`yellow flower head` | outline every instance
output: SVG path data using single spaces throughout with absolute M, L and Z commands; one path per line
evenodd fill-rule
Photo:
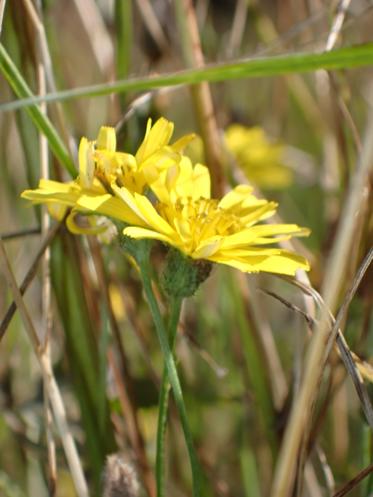
M 300 256 L 279 248 L 268 248 L 267 246 L 294 236 L 307 235 L 308 231 L 295 225 L 283 224 L 272 225 L 268 224 L 261 225 L 257 223 L 275 214 L 277 204 L 256 198 L 252 193 L 252 188 L 246 185 L 239 185 L 220 200 L 210 198 L 210 177 L 206 167 L 198 164 L 194 167 L 185 157 L 179 165 L 168 170 L 163 179 L 153 184 L 152 188 L 159 200 L 154 206 L 145 196 L 130 192 L 125 188 L 118 189 L 118 194 L 126 204 L 142 220 L 146 227 L 128 227 L 124 229 L 123 234 L 138 239 L 149 238 L 156 239 L 175 247 L 183 253 L 193 259 L 203 259 L 232 266 L 246 272 L 255 272 L 262 271 L 293 275 L 297 269 L 309 270 L 308 262 Z
M 142 193 L 147 186 L 156 180 L 161 171 L 180 161 L 182 149 L 193 139 L 194 135 L 186 135 L 172 145 L 168 145 L 173 132 L 174 124 L 161 117 L 153 126 L 149 118 L 144 139 L 135 155 L 116 151 L 116 138 L 115 129 L 110 127 L 101 127 L 96 141 L 89 141 L 84 138 L 80 141 L 79 154 L 80 182 L 84 186 L 91 186 L 94 177 L 97 177 L 108 190 L 114 185 L 123 186 L 134 192 Z
M 284 146 L 278 143 L 271 143 L 267 137 L 263 129 L 259 127 L 248 128 L 237 124 L 229 126 L 225 133 L 225 140 L 227 148 L 243 171 L 250 182 L 262 188 L 284 188 L 290 185 L 292 181 L 292 172 L 283 164 Z
M 67 225 L 73 233 L 94 233 L 106 229 L 101 226 L 96 226 L 92 219 L 88 220 L 89 227 L 83 227 L 75 222 L 77 214 L 96 214 L 114 218 L 129 224 L 143 225 L 142 221 L 115 195 L 114 190 L 120 187 L 126 187 L 129 191 L 141 193 L 155 180 L 159 177 L 160 173 L 181 160 L 181 151 L 189 141 L 193 139 L 194 135 L 186 135 L 172 145 L 168 145 L 173 132 L 173 124 L 161 117 L 153 126 L 149 118 L 145 136 L 143 141 L 135 155 L 117 151 L 115 129 L 111 127 L 101 127 L 96 140 L 92 142 L 82 137 L 79 147 L 79 175 L 77 179 L 68 183 L 46 180 L 40 180 L 38 189 L 32 190 L 27 190 L 22 193 L 22 197 L 31 200 L 35 203 L 45 203 L 49 206 L 50 214 L 59 219 L 63 218 L 68 208 L 73 208 L 67 220 Z

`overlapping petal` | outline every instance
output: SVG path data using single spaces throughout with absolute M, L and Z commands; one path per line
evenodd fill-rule
M 177 199 L 182 197 L 195 199 L 204 198 L 210 198 L 211 182 L 209 172 L 206 166 L 197 163 L 193 168 L 190 158 L 183 156 L 180 162 L 161 172 L 158 178 L 151 183 L 151 188 L 160 202 L 167 203 L 175 203 Z

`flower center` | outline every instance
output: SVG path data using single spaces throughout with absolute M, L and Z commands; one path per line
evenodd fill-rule
M 202 241 L 214 236 L 224 236 L 232 234 L 236 232 L 242 228 L 241 220 L 231 211 L 222 209 L 219 205 L 219 201 L 215 199 L 208 199 L 202 198 L 195 200 L 189 197 L 178 198 L 176 203 L 171 205 L 160 203 L 156 206 L 158 213 L 168 221 L 179 234 L 182 239 L 187 252 L 192 253 Z

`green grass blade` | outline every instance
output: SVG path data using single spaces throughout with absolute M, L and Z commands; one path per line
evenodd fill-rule
M 348 47 L 321 53 L 300 53 L 258 58 L 253 58 L 227 63 L 216 64 L 198 69 L 187 70 L 159 76 L 127 79 L 114 82 L 88 86 L 49 94 L 41 97 L 31 97 L 27 95 L 18 95 L 28 97 L 21 100 L 1 105 L 0 111 L 8 111 L 27 106 L 34 105 L 43 101 L 50 102 L 82 97 L 102 96 L 117 93 L 147 91 L 158 88 L 181 85 L 192 85 L 203 81 L 212 82 L 217 82 L 247 78 L 270 77 L 281 75 L 314 71 L 319 69 L 332 70 L 353 68 L 371 65 L 373 58 L 373 42 L 364 45 Z M 1 54 L 4 50 L 3 46 L 0 55 L 0 65 L 2 65 Z
M 76 176 L 77 172 L 70 156 L 66 148 L 53 125 L 48 118 L 40 109 L 36 104 L 30 104 L 27 108 L 28 113 L 36 126 L 46 137 L 53 153 L 56 157 L 72 176 Z M 16 94 L 20 98 L 29 98 L 34 99 L 33 93 L 20 73 L 3 45 L 0 43 L 0 69 Z
M 245 492 L 245 497 L 261 497 L 261 494 L 257 466 L 254 454 L 252 450 L 246 447 L 241 449 L 240 454 L 240 463 Z

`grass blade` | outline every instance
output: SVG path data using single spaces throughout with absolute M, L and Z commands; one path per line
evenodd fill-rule
M 216 64 L 197 69 L 191 69 L 159 76 L 127 79 L 113 82 L 87 86 L 48 94 L 41 97 L 26 95 L 18 95 L 26 98 L 1 105 L 0 111 L 7 111 L 34 105 L 43 101 L 49 102 L 58 101 L 81 97 L 88 97 L 109 95 L 115 93 L 123 93 L 145 91 L 157 88 L 180 85 L 191 85 L 203 82 L 217 82 L 247 78 L 270 77 L 289 74 L 311 72 L 319 69 L 332 70 L 353 68 L 371 65 L 373 56 L 373 42 L 362 45 L 349 47 L 321 53 L 301 53 L 259 58 L 252 58 L 226 63 Z M 4 65 L 4 55 L 5 49 L 0 44 L 0 68 Z

